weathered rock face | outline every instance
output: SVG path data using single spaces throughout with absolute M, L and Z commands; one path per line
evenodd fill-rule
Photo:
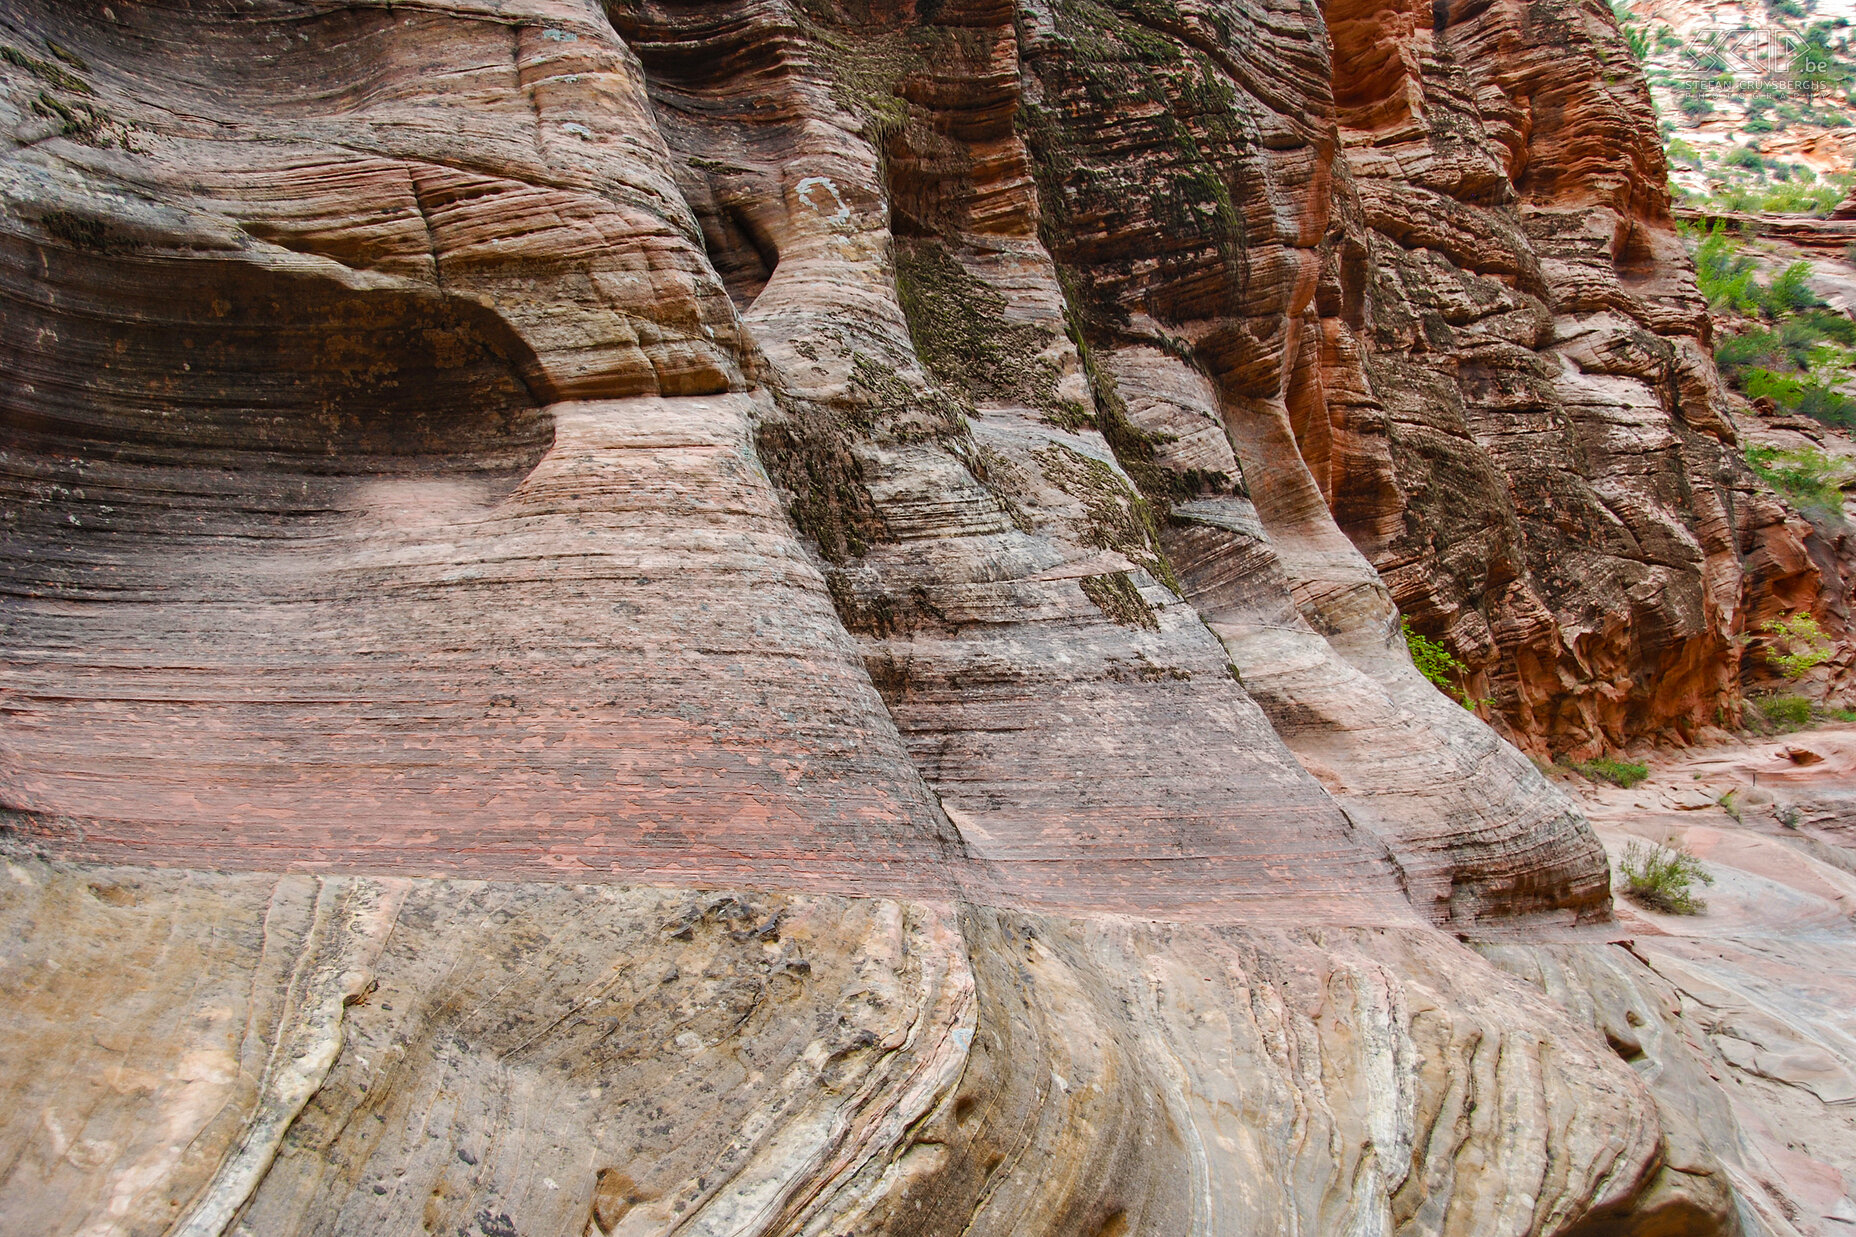
M 1366 464 L 1350 464 L 1330 487 L 1338 516 L 1419 627 L 1443 634 L 1473 667 L 1470 694 L 1489 697 L 1511 736 L 1549 751 L 1598 747 L 1645 735 L 1687 738 L 1734 708 L 1739 666 L 1730 644 L 1751 611 L 1812 602 L 1826 588 L 1804 549 L 1801 526 L 1749 485 L 1707 352 L 1710 326 L 1670 226 L 1662 159 L 1641 80 L 1596 6 L 1498 5 L 1438 8 L 1429 40 L 1391 13 L 1333 19 L 1338 115 L 1376 273 L 1363 300 L 1370 321 L 1364 366 L 1373 400 L 1328 406 L 1356 460 L 1387 460 L 1373 503 L 1355 508 L 1343 497 Z M 1399 44 L 1399 62 L 1380 64 L 1372 48 Z
M 1504 983 L 1472 953 L 1432 931 L 1218 929 L 801 895 L 707 895 L 611 887 L 332 877 L 201 876 L 144 869 L 66 869 L 25 860 L 9 868 L 6 1081 L 11 1120 L 6 1128 L 8 1232 L 634 1232 L 1165 1233 L 1254 1231 L 1520 1233 L 1572 1231 L 1580 1218 L 1630 1208 L 1667 1175 L 1656 1107 L 1628 1067 L 1519 984 Z M 1701 1179 L 1672 1191 L 1695 1231 L 1716 1231 L 1726 1196 L 1702 1153 Z
M 1603 15 L 1497 8 L 1411 15 L 1218 5 L 842 7 L 777 3 L 112 4 L 12 4 L 3 32 L 0 304 L 5 722 L 0 797 L 11 827 L 1 1215 L 21 1232 L 1488 1233 L 1737 1232 L 1728 1176 L 1593 1027 L 1561 1014 L 1523 965 L 1614 966 L 1606 858 L 1586 820 L 1523 756 L 1412 669 L 1393 600 L 1457 641 L 1513 732 L 1547 746 L 1591 746 L 1696 720 L 1735 684 L 1730 638 L 1757 559 L 1796 535 L 1728 469 L 1703 324 L 1656 195 L 1654 149 Z

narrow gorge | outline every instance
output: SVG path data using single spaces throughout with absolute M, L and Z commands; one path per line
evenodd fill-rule
M 1825 642 L 1807 683 L 1823 705 L 1856 705 L 1856 541 L 1748 468 L 1749 405 L 1716 372 L 1716 326 L 1673 214 L 1650 88 L 1610 8 L 1585 0 L 0 0 L 0 1234 L 1074 1237 L 1253 1233 L 1361 1237 L 1812 1237 L 1856 1228 L 1856 734 L 1832 730 L 1715 759 L 1775 671 L 1769 625 L 1808 614 Z M 1720 885 L 1701 928 L 1614 902 L 1610 848 L 1699 822 Z M 1645 790 L 1585 793 L 1568 762 L 1659 752 Z M 1413 646 L 1448 650 L 1450 695 L 1412 663 Z

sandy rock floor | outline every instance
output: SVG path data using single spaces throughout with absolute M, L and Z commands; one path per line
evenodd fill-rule
M 1673 986 L 1688 1041 L 1729 1096 L 1752 1159 L 1762 1158 L 1815 1208 L 1834 1232 L 1856 1222 L 1856 860 L 1849 845 L 1856 832 L 1856 726 L 1843 725 L 1650 757 L 1651 777 L 1629 790 L 1566 777 L 1565 787 L 1580 798 L 1612 858 L 1620 925 L 1632 938 L 1630 949 Z M 1624 897 L 1618 863 L 1633 840 L 1680 842 L 1701 859 L 1716 883 L 1702 891 L 1706 910 L 1693 916 L 1656 913 Z

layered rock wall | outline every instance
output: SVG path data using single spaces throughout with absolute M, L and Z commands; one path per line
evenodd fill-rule
M 1641 736 L 1682 738 L 1737 715 L 1739 662 L 1732 639 L 1784 606 L 1839 609 L 1844 582 L 1811 566 L 1803 524 L 1749 482 L 1707 353 L 1710 327 L 1670 221 L 1662 158 L 1644 88 L 1609 20 L 1596 6 L 1440 6 L 1433 16 L 1333 13 L 1338 119 L 1376 273 L 1364 302 L 1371 321 L 1364 365 L 1375 401 L 1343 405 L 1341 419 L 1375 447 L 1386 494 L 1369 510 L 1335 509 L 1419 628 L 1442 634 L 1476 671 L 1467 685 L 1519 740 L 1550 751 L 1608 746 Z
M 1 802 L 8 823 L 4 1214 L 23 1231 L 898 1232 L 1735 1233 L 1729 1178 L 1603 1037 L 1527 983 L 1529 951 L 1609 958 L 1608 865 L 1588 823 L 1521 753 L 1416 673 L 1399 632 L 1399 606 L 1471 657 L 1484 710 L 1536 747 L 1588 749 L 1695 724 L 1732 691 L 1738 618 L 1800 542 L 1728 460 L 1701 318 L 1668 227 L 1640 96 L 1601 9 L 1319 10 L 1315 5 L 652 3 L 131 3 L 14 5 L 0 15 L 1 223 Z

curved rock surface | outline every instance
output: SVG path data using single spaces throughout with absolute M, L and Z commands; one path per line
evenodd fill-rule
M 1427 12 L 1217 3 L 843 5 L 785 0 L 33 3 L 0 12 L 0 514 L 0 801 L 8 830 L 0 1231 L 44 1233 L 1328 1233 L 1576 1234 L 1746 1231 L 1735 1176 L 1545 968 L 1619 984 L 1605 852 L 1581 812 L 1516 749 L 1412 668 L 1394 602 L 1470 658 L 1483 711 L 1538 749 L 1591 748 L 1699 724 L 1737 687 L 1736 625 L 1799 535 L 1722 452 L 1733 437 L 1667 211 L 1640 86 L 1602 9 L 1440 5 Z

